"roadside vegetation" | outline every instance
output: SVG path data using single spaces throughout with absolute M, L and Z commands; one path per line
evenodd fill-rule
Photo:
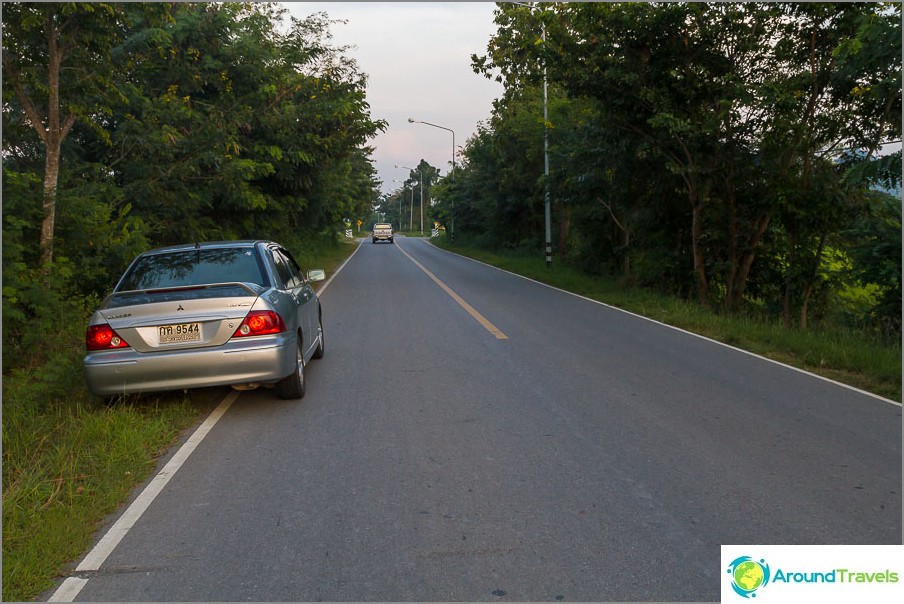
M 27 601 L 52 586 L 54 578 L 71 562 L 85 553 L 105 516 L 115 511 L 135 488 L 149 477 L 161 457 L 186 429 L 199 422 L 229 390 L 216 388 L 152 395 L 132 396 L 105 402 L 87 393 L 80 364 L 84 353 L 84 332 L 90 310 L 73 310 L 65 322 L 42 334 L 44 340 L 58 343 L 53 352 L 45 350 L 4 374 L 2 395 L 3 489 L 3 601 Z M 325 268 L 329 276 L 355 250 L 357 243 L 334 240 L 310 244 L 290 246 L 300 263 L 309 268 Z
M 588 274 L 556 259 L 552 267 L 547 269 L 541 249 L 532 253 L 490 251 L 457 241 L 454 245 L 445 238 L 433 240 L 440 247 L 485 263 L 594 300 L 695 333 L 896 401 L 902 401 L 902 356 L 900 342 L 836 323 L 824 323 L 817 328 L 806 329 L 787 329 L 778 321 L 750 314 L 744 316 L 721 314 L 691 301 L 620 282 L 614 278 Z
M 365 93 L 366 75 L 332 42 L 327 14 L 296 21 L 277 5 L 264 3 L 3 3 L 2 307 L 3 600 L 29 600 L 51 585 L 55 573 L 84 550 L 101 519 L 150 473 L 159 455 L 217 399 L 217 392 L 130 398 L 105 405 L 88 397 L 80 372 L 86 318 L 136 254 L 156 245 L 218 239 L 265 238 L 284 243 L 306 268 L 332 268 L 355 249 L 336 240 L 353 223 L 364 237 L 378 216 L 417 236 L 439 222 L 456 232 L 455 250 L 474 254 L 519 273 L 839 379 L 892 398 L 901 399 L 901 4 L 889 3 L 550 3 L 497 5 L 496 31 L 484 56 L 471 57 L 474 72 L 503 81 L 506 91 L 462 151 L 454 174 L 445 174 L 422 159 L 399 191 L 381 198 L 368 142 L 388 124 L 372 117 Z M 544 200 L 551 198 L 555 272 L 543 267 Z M 549 83 L 548 118 L 544 121 L 543 80 Z
M 418 214 L 420 198 L 428 200 L 430 218 L 455 231 L 457 249 L 476 249 L 513 270 L 653 317 L 841 379 L 900 400 L 902 314 L 901 5 L 888 3 L 590 3 L 498 3 L 495 20 L 497 27 L 484 54 L 471 56 L 474 72 L 502 82 L 505 92 L 458 155 L 454 176 L 421 162 L 399 189 L 384 197 L 377 209 L 392 221 Z M 556 269 L 547 272 L 541 263 L 547 242 L 552 248 Z
M 185 242 L 252 238 L 273 239 L 289 247 L 304 267 L 332 270 L 355 249 L 339 240 L 344 220 L 369 219 L 378 188 L 367 142 L 386 125 L 370 116 L 361 72 L 330 39 L 328 16 L 319 13 L 301 21 L 290 19 L 278 5 L 257 3 L 3 3 L 3 230 L 2 371 L 3 601 L 27 601 L 52 586 L 55 575 L 85 551 L 99 525 L 154 468 L 159 457 L 223 395 L 222 389 L 130 397 L 106 404 L 86 392 L 81 367 L 87 318 L 136 254 L 154 246 Z

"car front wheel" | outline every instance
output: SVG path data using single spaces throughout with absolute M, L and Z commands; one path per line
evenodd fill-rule
M 280 398 L 285 400 L 302 398 L 305 394 L 305 365 L 301 338 L 299 336 L 296 351 L 296 370 L 291 374 L 277 383 L 277 391 Z
M 322 317 L 318 319 L 317 333 L 318 345 L 313 354 L 313 358 L 318 359 L 322 359 L 324 355 L 325 351 L 325 344 L 323 327 L 322 322 Z

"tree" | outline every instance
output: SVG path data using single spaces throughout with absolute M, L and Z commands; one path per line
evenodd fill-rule
M 114 147 L 128 152 L 114 167 L 128 197 L 139 213 L 152 217 L 161 242 L 191 241 L 204 237 L 281 237 L 286 240 L 334 226 L 356 206 L 369 206 L 373 192 L 372 167 L 367 164 L 365 142 L 386 124 L 371 119 L 365 97 L 365 80 L 355 64 L 329 43 L 329 21 L 321 14 L 284 24 L 286 11 L 271 4 L 177 4 L 171 23 L 133 36 L 117 55 L 128 80 L 122 84 L 129 102 L 115 118 Z
M 6 81 L 13 94 L 4 93 L 4 106 L 14 105 L 25 114 L 27 121 L 37 134 L 44 151 L 44 166 L 42 202 L 43 216 L 39 243 L 44 265 L 53 260 L 54 231 L 62 144 L 78 119 L 93 125 L 98 116 L 108 112 L 108 100 L 114 92 L 111 85 L 112 67 L 110 51 L 123 37 L 122 9 L 113 3 L 7 3 L 3 7 L 3 68 Z
M 852 241 L 849 249 L 852 261 L 852 273 L 862 284 L 878 284 L 879 292 L 878 298 L 871 311 L 871 321 L 886 335 L 900 335 L 902 319 L 902 215 L 900 189 L 895 196 L 875 192 L 870 195 L 865 211 L 844 234 Z
M 501 3 L 495 19 L 498 26 L 484 57 L 471 57 L 474 70 L 504 82 L 507 90 L 495 110 L 487 140 L 511 127 L 510 105 L 539 81 L 545 66 L 551 89 L 564 91 L 569 102 L 554 121 L 555 149 L 552 178 L 563 234 L 574 215 L 586 222 L 570 241 L 573 256 L 603 262 L 614 256 L 627 274 L 632 266 L 624 252 L 630 248 L 642 269 L 650 258 L 668 269 L 675 291 L 695 293 L 698 302 L 738 312 L 747 298 L 752 274 L 761 279 L 781 274 L 782 297 L 794 302 L 805 324 L 808 304 L 820 285 L 823 254 L 839 244 L 839 233 L 871 179 L 899 180 L 900 153 L 876 161 L 874 155 L 883 143 L 900 138 L 900 6 L 895 4 L 605 3 L 539 3 L 536 11 Z M 516 171 L 532 158 L 526 153 L 505 169 Z M 545 43 L 536 39 L 541 19 L 547 34 Z M 863 149 L 840 161 L 842 148 Z M 755 292 L 775 291 L 757 282 Z M 481 171 L 472 161 L 467 175 Z

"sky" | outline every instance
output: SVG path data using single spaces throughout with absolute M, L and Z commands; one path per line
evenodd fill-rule
M 422 158 L 446 175 L 451 167 L 453 134 L 455 147 L 462 147 L 477 130 L 478 124 L 490 118 L 493 100 L 502 96 L 502 85 L 472 71 L 471 54 L 485 55 L 488 41 L 495 31 L 493 2 L 282 2 L 292 15 L 300 18 L 320 11 L 348 23 L 331 25 L 334 44 L 353 46 L 345 53 L 357 62 L 360 72 L 368 75 L 367 96 L 373 118 L 388 121 L 386 130 L 367 143 L 375 149 L 371 157 L 384 194 L 397 190 L 410 171 L 394 165 L 416 167 Z M 431 123 L 453 131 L 417 123 L 408 123 L 409 118 Z

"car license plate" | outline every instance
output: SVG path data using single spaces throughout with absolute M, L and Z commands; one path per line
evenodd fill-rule
M 163 325 L 158 326 L 159 344 L 201 341 L 201 336 L 199 323 L 185 323 L 183 324 Z

